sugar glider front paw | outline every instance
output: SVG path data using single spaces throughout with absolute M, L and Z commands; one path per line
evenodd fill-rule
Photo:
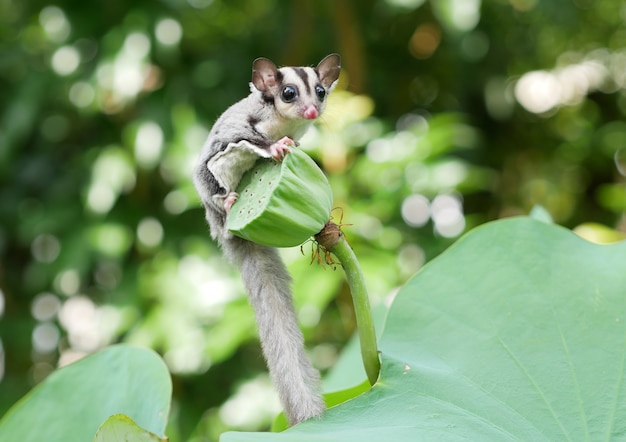
M 291 147 L 294 147 L 298 145 L 298 143 L 290 138 L 285 136 L 276 142 L 270 145 L 270 153 L 273 158 L 277 161 L 282 161 L 287 153 L 291 153 Z

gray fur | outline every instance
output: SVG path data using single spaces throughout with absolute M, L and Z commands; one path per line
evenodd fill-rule
M 314 92 L 316 86 L 322 85 L 328 94 L 333 88 L 340 72 L 340 57 L 336 54 L 331 54 L 320 62 L 315 69 L 310 67 L 277 69 L 268 59 L 257 59 L 254 64 L 250 95 L 227 109 L 216 121 L 203 148 L 199 162 L 194 172 L 194 183 L 204 206 L 212 237 L 218 241 L 226 257 L 240 269 L 258 325 L 261 344 L 271 377 L 278 391 L 286 415 L 291 425 L 319 415 L 326 409 L 319 390 L 319 373 L 313 368 L 304 351 L 304 341 L 294 309 L 290 287 L 290 277 L 276 250 L 235 237 L 225 229 L 226 213 L 223 202 L 236 188 L 242 176 L 259 157 L 270 157 L 271 146 L 284 136 L 296 141 L 308 128 L 313 121 L 302 116 L 304 107 L 314 106 L 320 115 L 325 107 L 325 100 L 320 100 Z M 279 97 L 284 85 L 294 85 L 299 94 L 296 100 L 287 103 Z
M 325 410 L 325 404 L 319 392 L 319 373 L 311 365 L 304 351 L 304 339 L 296 319 L 290 287 L 291 279 L 276 250 L 272 248 L 259 245 L 233 236 L 229 241 L 222 243 L 222 249 L 225 255 L 239 264 L 244 284 L 248 292 L 251 305 L 254 310 L 259 332 L 259 337 L 272 381 L 276 387 L 288 420 L 292 425 L 312 417 L 318 416 Z

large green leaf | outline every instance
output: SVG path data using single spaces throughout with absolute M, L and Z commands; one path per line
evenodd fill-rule
M 58 370 L 53 373 L 8 411 L 0 422 L 0 441 L 46 441 L 81 442 L 92 441 L 100 425 L 112 415 L 123 413 L 128 416 L 141 427 L 158 435 L 163 435 L 167 423 L 172 386 L 168 370 L 158 355 L 151 350 L 118 344 Z
M 310 421 L 278 434 L 226 433 L 222 441 L 278 440 L 283 441 L 317 441 L 516 440 L 623 440 L 626 436 L 626 384 L 624 377 L 626 354 L 626 242 L 605 246 L 594 245 L 559 227 L 527 218 L 518 218 L 491 223 L 476 229 L 427 266 L 401 290 L 391 307 L 380 344 L 383 366 L 380 380 L 369 392 L 329 410 L 319 421 Z

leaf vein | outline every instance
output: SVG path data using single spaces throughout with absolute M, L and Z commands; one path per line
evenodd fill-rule
M 520 369 L 524 375 L 529 381 L 533 386 L 548 409 L 553 418 L 560 428 L 565 437 L 570 441 L 572 440 L 553 408 L 546 397 L 543 391 L 531 375 L 527 369 L 515 355 L 512 351 L 501 338 L 500 336 L 497 336 L 498 341 Z
M 590 440 L 589 430 L 588 428 L 586 415 L 581 394 L 580 384 L 579 384 L 571 357 L 571 354 L 560 325 L 558 325 L 558 328 L 563 349 L 567 359 L 569 371 L 572 378 L 581 415 L 582 423 L 586 437 L 586 440 Z
M 625 365 L 626 351 L 623 351 L 622 356 L 620 368 L 616 385 L 616 393 L 613 401 L 612 412 L 609 420 L 609 424 L 607 429 L 606 440 L 610 441 L 617 412 L 618 405 L 618 401 L 623 382 Z M 624 342 L 624 349 L 626 350 L 626 335 L 625 333 Z

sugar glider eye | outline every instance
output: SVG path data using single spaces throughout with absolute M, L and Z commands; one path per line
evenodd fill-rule
M 326 91 L 321 85 L 317 85 L 315 88 L 315 92 L 317 96 L 320 101 L 323 101 L 326 95 Z
M 282 89 L 281 94 L 281 98 L 284 102 L 289 103 L 293 102 L 297 97 L 298 95 L 297 90 L 294 86 L 288 85 Z

